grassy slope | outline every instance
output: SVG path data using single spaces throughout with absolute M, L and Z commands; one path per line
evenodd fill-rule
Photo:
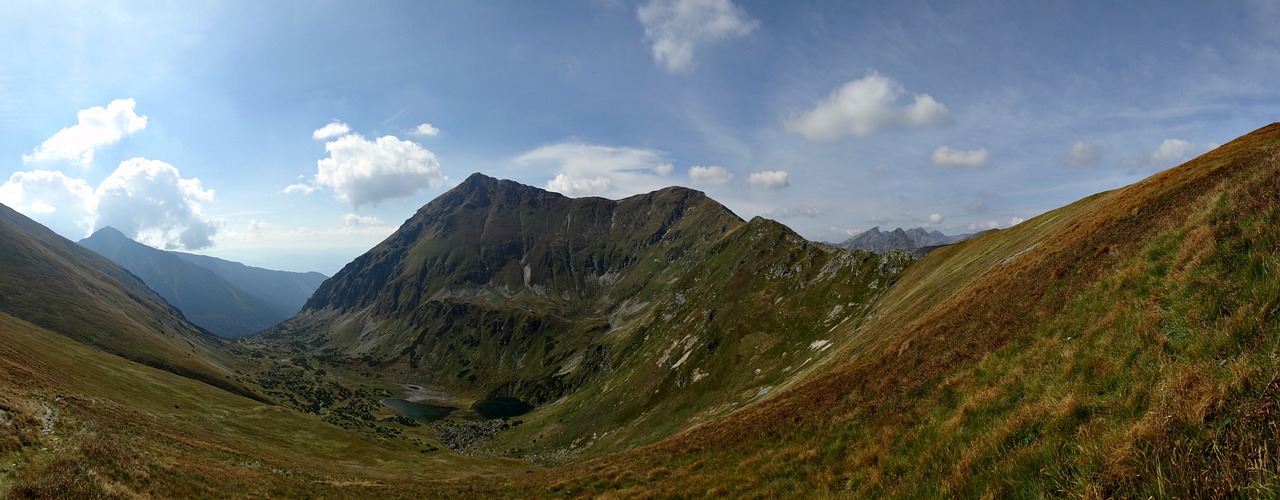
M 1094 196 L 1011 228 L 937 251 L 910 268 L 844 350 L 853 360 L 758 405 L 652 446 L 567 469 L 548 472 L 529 482 L 520 477 L 498 487 L 522 487 L 531 494 L 601 493 L 642 494 L 852 494 L 857 496 L 1054 495 L 1148 496 L 1275 495 L 1280 484 L 1280 407 L 1277 317 L 1280 306 L 1280 127 L 1280 123 L 1257 131 L 1190 162 L 1123 189 Z
M 0 205 L 0 311 L 33 323 L 83 343 L 132 360 L 247 394 L 247 389 L 229 381 L 237 363 L 223 350 L 226 342 L 188 323 L 183 316 L 133 275 L 105 258 L 62 237 L 7 207 Z
M 565 398 L 521 418 L 525 424 L 496 437 L 489 450 L 517 450 L 510 454 L 556 464 L 601 456 L 642 445 L 707 422 L 755 402 L 775 388 L 794 380 L 801 369 L 825 359 L 832 353 L 824 344 L 840 340 L 831 335 L 838 327 L 860 323 L 867 308 L 910 261 L 906 255 L 884 256 L 843 250 L 808 242 L 781 224 L 758 217 L 725 236 L 708 251 L 708 257 L 650 295 L 630 298 L 651 304 L 635 317 L 614 323 L 615 328 L 599 340 L 614 355 L 606 361 L 612 366 L 600 379 Z
M 340 429 L 310 416 L 236 396 L 206 385 L 100 352 L 0 312 L 0 438 L 0 496 L 60 498 L 197 497 L 221 498 L 391 495 L 431 493 L 443 481 L 474 475 L 526 469 L 509 461 L 479 461 L 444 451 L 423 452 L 409 440 L 389 440 Z

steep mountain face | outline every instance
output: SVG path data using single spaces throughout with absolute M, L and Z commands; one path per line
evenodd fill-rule
M 107 227 L 80 241 L 81 245 L 109 259 L 132 272 L 167 301 L 180 310 L 192 322 L 218 335 L 225 337 L 236 337 L 263 330 L 287 318 L 294 312 L 271 304 L 237 287 L 211 270 L 191 262 L 177 254 L 156 249 L 132 240 L 114 228 Z
M 257 298 L 273 307 L 276 317 L 272 324 L 296 315 L 315 291 L 328 277 L 318 272 L 294 272 L 264 269 L 213 257 L 179 252 L 169 252 L 182 259 L 212 271 L 233 286 Z
M 249 392 L 228 380 L 229 356 L 223 351 L 224 341 L 193 325 L 134 275 L 103 257 L 60 236 L 8 207 L 0 205 L 0 311 L 88 345 L 131 360 L 190 377 L 240 393 Z
M 321 285 L 302 313 L 259 337 L 331 363 L 472 398 L 513 397 L 541 407 L 499 452 L 518 452 L 550 461 L 618 449 L 653 440 L 752 401 L 826 354 L 826 332 L 836 324 L 858 321 L 867 306 L 910 259 L 854 253 L 806 241 L 782 225 L 758 218 L 747 223 L 700 192 L 674 187 L 617 201 L 595 198 L 573 199 L 532 187 L 476 174 L 424 207 L 389 238 Z M 582 444 L 582 436 L 603 435 L 593 450 Z
M 879 253 L 898 251 L 916 252 L 922 249 L 927 249 L 922 254 L 934 248 L 955 243 L 974 236 L 967 235 L 948 236 L 936 230 L 928 231 L 922 228 L 913 228 L 907 231 L 900 228 L 887 232 L 882 232 L 878 226 L 851 237 L 837 245 L 841 248 Z

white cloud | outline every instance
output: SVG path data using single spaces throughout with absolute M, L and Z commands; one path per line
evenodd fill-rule
M 96 206 L 96 196 L 92 188 L 82 179 L 71 178 L 60 172 L 43 170 L 16 172 L 0 187 L 0 202 L 15 210 L 35 218 L 54 231 L 71 239 L 78 239 L 89 234 L 93 227 L 92 213 Z
M 691 183 L 698 184 L 721 185 L 730 183 L 733 179 L 733 174 L 723 167 L 717 166 L 699 166 L 695 165 L 690 168 L 688 173 Z
M 944 217 L 938 213 L 931 213 L 927 219 L 928 223 L 933 224 L 937 224 L 943 221 Z
M 572 197 L 600 195 L 613 191 L 614 185 L 612 180 L 604 177 L 582 178 L 571 177 L 564 174 L 557 174 L 557 176 L 548 182 L 546 189 Z
M 813 142 L 831 142 L 847 137 L 861 137 L 887 128 L 916 127 L 951 124 L 952 120 L 946 107 L 927 94 L 915 94 L 912 103 L 908 105 L 899 105 L 899 100 L 906 92 L 901 84 L 872 70 L 868 76 L 847 83 L 816 104 L 814 108 L 784 122 L 784 127 L 787 132 L 798 134 Z
M 79 111 L 77 124 L 60 130 L 40 145 L 29 155 L 23 155 L 23 163 L 48 161 L 68 161 L 86 169 L 92 164 L 94 153 L 99 148 L 113 144 L 125 137 L 146 127 L 148 117 L 136 115 L 134 98 L 113 100 L 107 107 L 93 107 Z
M 211 247 L 221 221 L 206 218 L 203 214 L 203 203 L 215 201 L 215 191 L 204 189 L 200 180 L 182 178 L 177 168 L 165 162 L 140 158 L 123 161 L 116 170 L 99 185 L 95 192 L 97 199 L 95 229 L 110 226 L 139 241 L 159 248 L 196 250 Z
M 1009 222 L 1009 226 L 1015 226 L 1025 221 L 1025 219 L 1017 217 L 1011 217 L 1010 221 Z
M 425 137 L 435 137 L 439 135 L 440 131 L 437 127 L 435 127 L 428 123 L 423 123 L 411 131 L 410 134 L 413 135 Z
M 302 193 L 300 194 L 308 195 L 316 191 L 316 187 L 303 183 L 294 183 L 283 188 L 282 193 L 289 194 Z
M 1196 149 L 1194 144 L 1188 141 L 1180 139 L 1165 139 L 1150 156 L 1151 162 L 1160 165 L 1167 165 L 1180 162 L 1187 159 Z
M 941 146 L 932 153 L 931 161 L 934 165 L 943 166 L 978 168 L 986 166 L 989 160 L 989 153 L 985 148 L 973 150 L 958 150 L 952 149 L 946 146 Z
M 335 121 L 326 125 L 323 127 L 314 131 L 312 137 L 317 140 L 323 140 L 338 137 L 349 134 L 351 129 L 348 125 L 342 122 Z
M 762 171 L 751 173 L 748 177 L 748 183 L 755 187 L 771 189 L 778 189 L 789 185 L 789 174 L 784 171 Z
M 646 39 L 650 44 L 654 60 L 671 73 L 692 70 L 695 50 L 701 46 L 730 38 L 746 36 L 759 27 L 759 21 L 749 17 L 744 10 L 729 0 L 651 0 L 637 8 L 637 17 L 644 27 Z
M 386 135 L 372 142 L 358 133 L 353 133 L 345 123 L 335 122 L 313 132 L 313 138 L 329 139 L 324 145 L 329 156 L 317 161 L 318 170 L 313 183 L 296 183 L 284 188 L 282 192 L 308 194 L 321 187 L 331 188 L 337 200 L 351 204 L 356 209 L 391 199 L 411 196 L 424 189 L 439 187 L 447 178 L 443 174 L 437 157 L 430 151 L 413 142 Z
M 164 162 L 142 158 L 134 158 L 120 163 L 117 169 L 93 189 L 85 180 L 68 177 L 61 173 L 41 170 L 14 173 L 0 188 L 0 201 L 34 218 L 69 239 L 78 239 L 101 227 L 112 226 L 137 241 L 159 248 L 197 250 L 211 247 L 222 221 L 203 216 L 203 204 L 216 200 L 214 191 L 204 189 L 200 180 L 183 178 L 177 168 Z
M 672 172 L 673 166 L 665 160 L 665 152 L 649 149 L 593 145 L 574 140 L 560 142 L 542 146 L 517 156 L 513 161 L 520 166 L 549 168 L 556 174 L 547 184 L 547 189 L 570 196 L 586 196 L 591 195 L 618 198 L 655 190 L 667 185 L 661 177 Z
M 1060 159 L 1061 163 L 1072 166 L 1089 166 L 1096 165 L 1099 161 L 1101 157 L 1101 152 L 1100 148 L 1096 143 L 1082 140 L 1075 142 L 1067 153 Z
M 362 216 L 352 213 L 347 213 L 343 218 L 347 225 L 352 226 L 384 226 L 385 222 L 379 218 L 374 216 Z

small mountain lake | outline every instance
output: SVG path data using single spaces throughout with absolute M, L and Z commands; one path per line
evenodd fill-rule
M 397 398 L 385 398 L 378 401 L 382 404 L 395 410 L 404 416 L 418 421 L 427 422 L 437 421 L 446 417 L 458 409 L 453 407 L 432 405 L 416 403 Z
M 478 401 L 471 406 L 471 409 L 487 419 L 504 418 L 513 417 L 525 414 L 531 411 L 535 407 L 516 398 L 510 397 L 499 397 Z

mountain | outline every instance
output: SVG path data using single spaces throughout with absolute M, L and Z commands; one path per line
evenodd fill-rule
M 159 250 L 132 240 L 114 228 L 107 227 L 82 240 L 80 244 L 108 258 L 137 275 L 150 287 L 185 314 L 194 323 L 222 337 L 234 337 L 261 331 L 295 314 L 305 299 L 309 285 L 324 280 L 321 275 L 267 271 L 213 258 Z
M 910 267 L 880 300 L 856 335 L 838 349 L 844 361 L 761 403 L 652 446 L 507 485 L 516 490 L 550 485 L 550 493 L 568 496 L 629 495 L 921 497 L 1090 496 L 1107 497 L 1267 497 L 1280 483 L 1271 471 L 1280 470 L 1280 385 L 1278 381 L 1280 342 L 1280 128 L 1280 123 L 1259 129 L 1188 162 L 1121 189 L 1097 194 L 1012 227 L 936 250 Z
M 183 375 L 240 393 L 249 393 L 242 386 L 228 381 L 232 363 L 223 341 L 188 322 L 181 313 L 152 291 L 137 277 L 103 257 L 68 240 L 7 207 L 0 204 L 0 312 L 95 348 L 140 363 Z
M 854 323 L 911 259 L 851 252 L 807 241 L 779 223 L 759 218 L 746 222 L 701 192 L 675 187 L 616 201 L 599 198 L 570 198 L 529 186 L 476 174 L 423 207 L 391 236 L 325 282 L 298 316 L 255 338 L 347 370 L 423 386 L 474 401 L 512 396 L 540 409 L 494 444 L 495 454 L 519 447 L 521 455 L 554 462 L 637 446 L 697 424 L 769 392 L 826 357 L 832 326 Z M 574 441 L 591 434 L 604 435 L 584 448 Z
M 235 287 L 267 303 L 273 307 L 278 318 L 276 322 L 289 318 L 297 313 L 320 285 L 328 278 L 319 272 L 296 272 L 272 270 L 249 266 L 240 263 L 208 256 L 179 252 L 169 252 L 182 259 L 210 270 Z
M 951 244 L 970 238 L 972 234 L 948 236 L 936 230 L 928 231 L 922 228 L 913 228 L 907 231 L 900 228 L 887 232 L 882 232 L 878 226 L 852 237 L 836 245 L 841 248 L 879 253 L 883 253 L 896 250 L 910 252 L 925 253 L 937 247 Z
M 134 277 L 4 208 L 0 213 L 0 495 L 8 497 L 502 497 L 1158 497 L 1269 497 L 1280 485 L 1280 283 L 1280 122 L 1245 135 L 1191 161 L 1120 189 L 1099 193 L 1019 224 L 938 249 L 915 261 L 900 253 L 878 255 L 808 242 L 773 221 L 739 219 L 696 191 L 672 188 L 623 200 L 575 199 L 476 175 L 423 208 L 395 234 L 332 278 L 298 316 L 264 333 L 234 342 L 228 384 L 252 379 L 281 404 L 266 405 L 72 341 L 130 337 L 113 347 L 137 358 L 138 346 L 173 337 L 179 346 L 226 344 L 191 327 Z M 377 403 L 403 389 L 403 397 L 454 405 L 459 416 L 424 425 Z M 526 415 L 491 419 L 467 408 L 491 396 L 514 396 L 537 406 Z M 177 351 L 180 358 L 210 360 L 214 350 Z M 453 251 L 440 240 L 474 249 Z

